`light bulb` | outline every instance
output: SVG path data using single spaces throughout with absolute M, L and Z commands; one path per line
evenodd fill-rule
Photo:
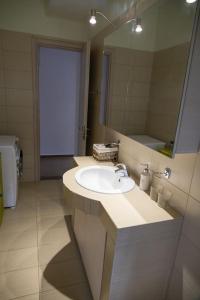
M 186 0 L 186 3 L 191 4 L 196 2 L 198 0 Z
M 96 13 L 97 13 L 95 9 L 91 9 L 89 22 L 90 22 L 91 25 L 95 25 L 97 23 L 96 18 Z
M 89 21 L 91 25 L 95 25 L 97 23 L 96 18 L 95 16 L 91 16 Z
M 132 32 L 141 33 L 143 30 L 141 23 L 141 18 L 137 17 L 135 21 L 134 19 L 134 23 L 132 28 Z
M 142 32 L 143 29 L 142 28 L 141 24 L 137 24 L 135 28 L 135 32 L 139 33 Z

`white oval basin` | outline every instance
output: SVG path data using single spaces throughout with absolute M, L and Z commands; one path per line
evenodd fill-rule
M 108 166 L 102 166 L 94 165 L 96 166 L 91 166 L 82 168 L 76 172 L 75 177 L 75 178 L 78 183 L 78 184 L 87 189 L 97 192 L 102 193 L 115 194 L 124 193 L 129 191 L 134 188 L 135 184 L 135 182 L 129 177 L 120 177 L 116 172 L 115 174 L 116 167 Z

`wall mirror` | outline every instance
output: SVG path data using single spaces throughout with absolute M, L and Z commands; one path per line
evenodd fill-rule
M 187 67 L 194 20 L 195 21 L 196 3 L 189 4 L 184 0 L 159 0 L 136 19 L 130 20 L 104 39 L 104 51 L 102 75 L 100 111 L 100 122 L 105 125 L 149 147 L 169 156 L 172 156 L 173 150 L 173 144 L 175 139 L 184 83 Z M 137 31 L 136 28 L 138 24 L 142 26 Z

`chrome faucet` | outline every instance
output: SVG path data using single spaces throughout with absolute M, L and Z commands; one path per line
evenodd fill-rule
M 118 164 L 117 164 L 114 166 L 118 169 L 115 170 L 115 173 L 119 174 L 120 177 L 128 177 L 128 171 L 126 166 L 124 165 L 126 164 L 120 163 Z

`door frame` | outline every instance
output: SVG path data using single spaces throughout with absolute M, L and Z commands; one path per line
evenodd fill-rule
M 34 149 L 34 175 L 35 181 L 40 181 L 40 111 L 39 106 L 40 108 L 39 89 L 39 51 L 40 47 L 50 48 L 54 48 L 66 50 L 79 51 L 85 54 L 85 48 L 88 47 L 88 43 L 80 42 L 68 41 L 58 40 L 53 38 L 49 39 L 44 37 L 37 36 L 33 36 L 32 41 L 32 50 L 33 56 L 32 54 L 33 77 L 33 127 Z M 82 126 L 79 127 L 79 133 L 78 136 L 80 137 L 82 133 L 80 131 L 84 131 L 84 128 L 87 128 L 87 120 L 88 98 L 87 94 L 88 88 L 87 83 L 89 75 L 89 65 L 83 71 L 86 77 L 85 79 L 81 76 L 81 84 L 84 88 L 82 86 L 82 90 L 80 94 L 80 100 L 83 96 L 84 100 L 83 102 L 84 110 L 84 117 L 82 121 Z M 88 56 L 83 55 L 86 57 L 84 59 L 87 64 Z

